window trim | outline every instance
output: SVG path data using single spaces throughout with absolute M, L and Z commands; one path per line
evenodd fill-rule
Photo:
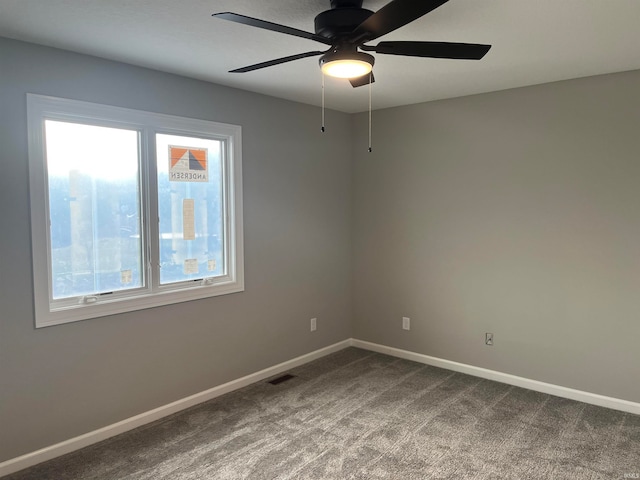
M 31 232 L 35 322 L 37 328 L 94 318 L 243 291 L 244 287 L 243 210 L 242 205 L 242 147 L 240 126 L 67 99 L 27 93 Z M 141 232 L 143 239 L 143 269 L 147 285 L 104 298 L 98 297 L 94 303 L 53 302 L 51 296 L 51 265 L 48 182 L 43 121 L 47 119 L 133 129 L 139 131 L 140 143 Z M 227 271 L 227 275 L 205 278 L 199 282 L 192 280 L 169 285 L 159 285 L 159 257 L 158 222 L 150 220 L 158 211 L 155 154 L 155 133 L 193 136 L 222 140 L 224 145 L 223 174 L 223 202 Z

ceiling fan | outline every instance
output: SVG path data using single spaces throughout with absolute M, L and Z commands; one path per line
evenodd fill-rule
M 362 8 L 363 0 L 330 0 L 331 9 L 318 14 L 314 19 L 315 33 L 310 32 L 230 12 L 212 14 L 217 18 L 316 41 L 330 47 L 325 51 L 312 51 L 280 58 L 232 70 L 229 73 L 244 73 L 304 58 L 321 55 L 319 62 L 324 74 L 341 78 L 348 78 L 354 88 L 374 82 L 372 70 L 375 60 L 373 56 L 364 52 L 418 57 L 480 60 L 489 50 L 492 45 L 443 42 L 415 41 L 383 41 L 374 46 L 365 44 L 418 19 L 450 0 L 393 0 L 376 12 Z

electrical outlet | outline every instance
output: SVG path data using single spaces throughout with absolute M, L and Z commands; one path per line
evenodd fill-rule
M 317 318 L 311 318 L 310 323 L 310 330 L 311 332 L 316 331 L 317 327 Z
M 405 330 L 410 330 L 410 318 L 408 317 L 402 317 L 402 328 Z
M 485 333 L 485 344 L 489 346 L 491 346 L 494 344 L 493 333 Z

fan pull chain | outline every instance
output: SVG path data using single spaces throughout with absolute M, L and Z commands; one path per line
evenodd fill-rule
M 371 153 L 372 151 L 372 73 L 370 73 L 369 80 L 369 135 L 369 139 L 368 152 Z
M 323 71 L 322 74 L 322 119 L 321 132 L 324 133 L 325 131 L 325 76 Z

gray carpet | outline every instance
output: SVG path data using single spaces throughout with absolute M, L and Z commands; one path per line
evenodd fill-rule
M 582 480 L 635 478 L 640 472 L 640 416 L 597 407 L 362 350 L 350 348 L 290 371 L 296 377 L 277 385 L 260 382 L 120 436 L 6 477 L 2 480 L 72 480 L 319 479 L 578 479 Z

